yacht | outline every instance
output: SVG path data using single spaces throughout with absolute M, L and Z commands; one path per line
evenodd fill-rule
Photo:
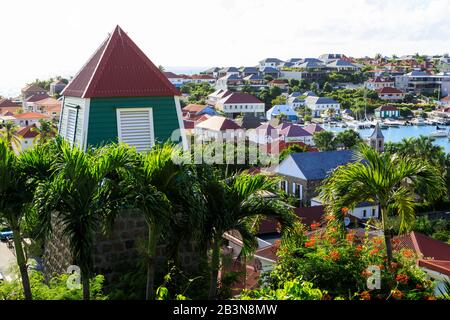
M 436 126 L 436 130 L 430 133 L 430 136 L 433 137 L 448 137 L 449 133 L 447 129 L 445 128 L 441 128 L 438 126 Z
M 421 118 L 414 118 L 411 122 L 413 125 L 420 126 L 426 125 L 425 119 L 420 117 Z
M 384 124 L 389 127 L 393 127 L 396 128 L 404 124 L 400 121 L 394 120 L 389 119 L 385 121 Z

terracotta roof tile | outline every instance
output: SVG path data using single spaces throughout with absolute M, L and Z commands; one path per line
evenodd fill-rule
M 231 130 L 240 129 L 240 126 L 233 121 L 233 120 L 220 116 L 214 116 L 196 125 L 199 127 L 208 130 L 218 131 Z
M 23 137 L 24 138 L 35 138 L 38 134 L 37 132 L 32 129 L 36 128 L 36 126 L 34 125 L 29 125 L 31 126 L 27 126 L 18 131 L 17 134 Z
M 48 118 L 48 116 L 44 114 L 33 112 L 25 112 L 27 113 L 23 113 L 14 115 L 15 118 L 18 119 L 44 119 Z
M 398 250 L 405 249 L 410 249 L 414 251 L 421 258 L 427 258 L 431 259 L 440 260 L 450 261 L 450 244 L 437 240 L 420 233 L 414 231 L 408 234 L 394 237 L 393 241 L 393 245 L 394 249 Z

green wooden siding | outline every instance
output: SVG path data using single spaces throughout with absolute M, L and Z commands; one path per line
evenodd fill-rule
M 138 97 L 134 98 L 91 98 L 89 117 L 89 124 L 87 140 L 87 145 L 101 145 L 110 142 L 118 142 L 118 137 L 116 108 L 134 108 L 151 107 L 153 111 L 154 133 L 156 142 L 164 142 L 171 137 L 172 132 L 180 127 L 179 125 L 174 97 Z

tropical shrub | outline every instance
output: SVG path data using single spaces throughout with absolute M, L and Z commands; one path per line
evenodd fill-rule
M 326 297 L 326 292 L 314 287 L 313 283 L 307 281 L 303 281 L 301 278 L 295 278 L 295 279 L 287 281 L 283 283 L 282 287 L 274 289 L 266 286 L 259 289 L 249 291 L 249 290 L 244 291 L 238 298 L 242 300 L 253 300 L 257 299 L 262 300 L 320 300 Z
M 31 289 L 33 295 L 33 299 L 38 300 L 81 300 L 83 297 L 82 290 L 74 288 L 70 289 L 67 285 L 69 274 L 62 274 L 52 278 L 47 284 L 42 273 L 35 271 L 29 273 Z M 0 300 L 23 300 L 24 298 L 23 290 L 19 277 L 11 281 L 0 282 Z M 103 284 L 105 280 L 104 275 L 98 275 L 90 279 L 90 286 L 91 298 L 95 300 L 105 300 L 109 297 L 103 294 Z
M 282 244 L 278 252 L 280 259 L 272 272 L 264 276 L 266 292 L 276 291 L 284 288 L 285 284 L 298 279 L 312 283 L 314 288 L 319 288 L 331 299 L 361 299 L 365 300 L 374 299 L 425 299 L 433 295 L 433 283 L 427 279 L 426 274 L 416 266 L 414 254 L 408 251 L 404 251 L 395 254 L 390 265 L 387 260 L 383 237 L 369 237 L 367 232 L 365 238 L 357 237 L 353 231 L 343 232 L 335 224 L 334 218 L 330 216 L 327 226 L 324 230 L 318 230 L 318 224 L 310 225 L 313 230 L 308 237 L 297 237 L 296 243 Z M 380 268 L 381 288 L 372 290 L 368 288 L 368 280 L 372 275 L 370 267 Z

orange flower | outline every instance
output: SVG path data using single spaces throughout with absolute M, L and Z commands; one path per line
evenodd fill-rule
M 347 241 L 352 242 L 354 239 L 354 233 L 348 233 L 346 236 Z
M 407 283 L 409 279 L 409 277 L 405 274 L 398 274 L 396 277 L 396 281 L 397 281 L 403 284 L 407 284 Z
M 373 255 L 378 254 L 380 250 L 376 248 L 370 251 L 370 255 Z
M 358 245 L 356 248 L 357 251 L 362 251 L 363 250 L 363 246 L 362 245 Z
M 314 223 L 310 225 L 311 229 L 314 230 L 315 230 L 320 227 L 320 224 L 318 223 Z
M 416 289 L 420 289 L 419 290 L 423 289 L 423 286 L 420 284 L 416 284 Z
M 329 241 L 331 244 L 335 244 L 337 240 L 335 239 L 337 238 L 331 237 L 329 240 Z
M 339 259 L 340 257 L 340 256 L 339 252 L 336 251 L 332 251 L 330 254 L 331 258 L 335 261 Z
M 373 242 L 378 245 L 382 244 L 383 240 L 381 238 L 377 237 L 375 237 L 374 239 L 373 237 Z
M 305 243 L 305 247 L 311 247 L 315 245 L 315 241 L 311 240 L 313 241 L 309 241 Z
M 428 296 L 424 298 L 427 300 L 437 300 L 437 298 L 433 296 Z
M 414 254 L 412 250 L 406 249 L 407 250 L 403 250 L 402 255 L 407 258 L 409 258 L 413 257 Z
M 372 274 L 373 273 L 367 270 L 363 270 L 361 273 L 361 276 L 366 277 L 370 277 Z
M 327 221 L 331 221 L 335 220 L 335 217 L 333 215 L 329 214 L 325 216 L 325 218 Z
M 362 300 L 371 300 L 371 296 L 369 292 L 367 291 L 365 291 L 361 293 L 360 296 Z
M 345 216 L 346 216 L 349 210 L 349 209 L 345 207 L 341 209 L 342 214 Z
M 403 297 L 403 293 L 400 290 L 396 289 L 394 290 L 392 290 L 391 293 L 393 298 L 396 299 L 401 299 Z

